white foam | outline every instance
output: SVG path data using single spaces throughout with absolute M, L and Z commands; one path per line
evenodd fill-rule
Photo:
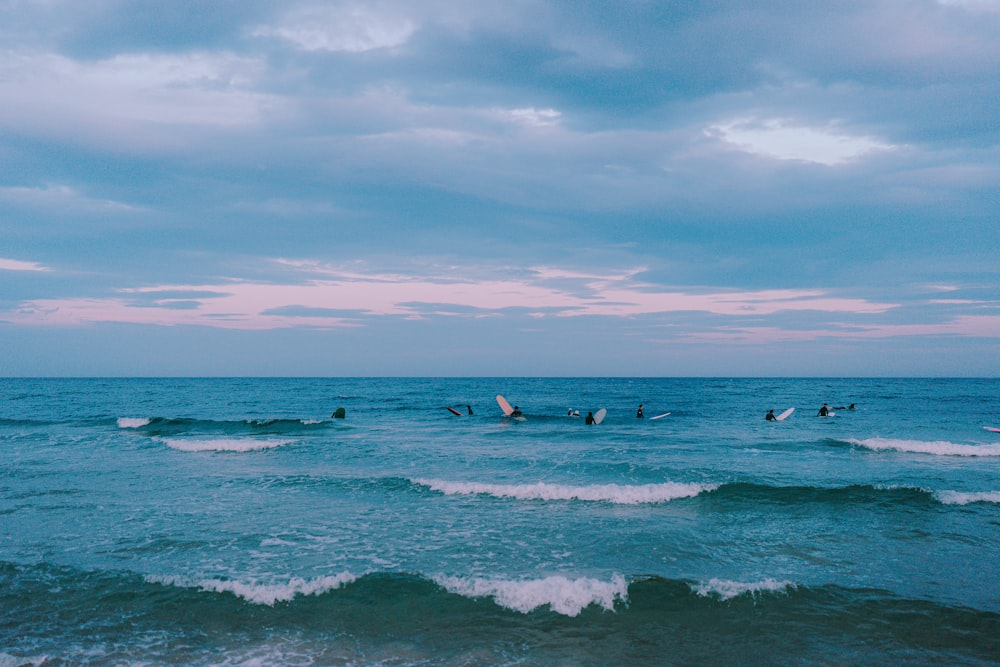
M 1000 456 L 1000 444 L 977 445 L 963 444 L 958 444 L 946 441 L 927 441 L 874 438 L 867 439 L 851 439 L 847 441 L 853 444 L 877 451 L 886 450 L 929 454 L 941 456 Z
M 996 503 L 1000 504 L 1000 491 L 984 492 L 967 492 L 945 491 L 938 491 L 934 495 L 941 503 L 946 504 L 962 505 L 981 502 L 988 503 Z
M 334 576 L 326 576 L 309 579 L 297 577 L 291 578 L 287 583 L 275 584 L 263 584 L 256 581 L 245 582 L 215 579 L 192 580 L 176 576 L 159 576 L 151 575 L 146 577 L 147 582 L 186 588 L 196 588 L 205 592 L 230 593 L 252 603 L 272 606 L 278 602 L 287 602 L 297 596 L 320 595 L 340 588 L 355 581 L 357 577 L 346 571 Z
M 278 538 L 266 538 L 261 541 L 261 547 L 280 546 L 295 546 L 295 543 Z
M 701 583 L 696 586 L 692 586 L 692 590 L 700 596 L 705 597 L 713 596 L 723 600 L 728 600 L 746 594 L 756 597 L 758 593 L 771 592 L 785 592 L 789 589 L 798 588 L 796 583 L 789 581 L 780 581 L 769 578 L 755 582 L 740 582 L 713 578 L 708 583 Z
M 627 584 L 623 576 L 615 575 L 607 582 L 589 578 L 570 579 L 562 576 L 553 576 L 537 580 L 517 581 L 476 578 L 442 577 L 436 578 L 435 582 L 450 592 L 467 597 L 491 597 L 499 605 L 523 613 L 528 613 L 540 607 L 549 606 L 553 611 L 573 618 L 590 605 L 595 604 L 608 611 L 614 611 L 615 601 L 627 602 Z
M 152 421 L 148 418 L 137 418 L 121 417 L 117 419 L 117 424 L 119 428 L 127 429 L 128 428 L 140 428 L 147 425 Z
M 222 451 L 244 452 L 257 450 L 275 448 L 295 441 L 288 439 L 225 438 L 219 439 L 192 439 L 170 438 L 156 438 L 161 442 L 174 449 L 187 452 Z
M 578 486 L 561 485 L 544 483 L 513 485 L 464 482 L 453 482 L 441 480 L 413 479 L 413 482 L 448 495 L 469 495 L 484 494 L 502 498 L 512 498 L 524 500 L 575 500 L 608 502 L 618 504 L 635 504 L 667 502 L 674 499 L 692 497 L 706 491 L 712 491 L 719 486 L 691 483 L 669 483 L 638 485 L 619 485 L 615 484 Z
M 0 667 L 25 667 L 30 665 L 35 667 L 39 667 L 49 661 L 49 656 L 45 655 L 32 657 L 16 657 L 4 652 L 0 652 Z

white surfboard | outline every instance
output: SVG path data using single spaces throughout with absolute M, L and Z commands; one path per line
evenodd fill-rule
M 668 412 L 650 418 L 650 420 L 657 420 L 667 416 L 671 414 L 672 413 Z
M 795 408 L 793 407 L 786 410 L 775 418 L 778 421 L 783 421 L 794 412 Z
M 594 423 L 600 425 L 604 419 L 608 411 L 604 408 L 600 408 L 594 415 Z
M 498 404 L 503 412 L 505 416 L 509 416 L 513 413 L 513 409 L 507 400 L 501 395 L 497 395 L 496 400 Z

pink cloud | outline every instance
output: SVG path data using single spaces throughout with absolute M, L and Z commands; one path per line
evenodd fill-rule
M 853 339 L 871 339 L 918 336 L 950 336 L 1000 338 L 1000 316 L 961 316 L 947 322 L 932 324 L 881 325 L 883 324 L 802 330 L 781 329 L 776 327 L 728 327 L 709 332 L 685 334 L 680 337 L 691 340 L 729 344 L 767 344 L 785 342 L 812 341 L 822 338 Z
M 0 270 L 11 271 L 49 272 L 51 269 L 35 262 L 24 261 L 11 259 L 0 258 Z
M 340 270 L 315 263 L 281 260 L 279 264 L 307 274 L 308 282 L 289 284 L 238 281 L 219 284 L 171 285 L 122 289 L 112 298 L 39 299 L 23 303 L 3 319 L 17 324 L 67 326 L 98 322 L 115 322 L 168 326 L 187 325 L 256 330 L 297 327 L 333 327 L 357 326 L 370 317 L 420 318 L 433 315 L 459 317 L 502 316 L 504 310 L 517 309 L 537 318 L 594 316 L 629 317 L 685 312 L 698 312 L 724 316 L 767 316 L 790 310 L 869 315 L 884 313 L 897 305 L 833 296 L 822 290 L 718 290 L 702 292 L 666 289 L 634 279 L 639 270 L 603 275 L 539 267 L 516 277 L 479 279 L 450 276 L 420 276 Z M 698 338 L 749 342 L 754 338 L 839 336 L 918 335 L 919 331 L 896 327 L 867 327 L 862 334 L 845 330 L 794 332 L 775 329 L 724 330 Z M 927 331 L 960 333 L 972 329 L 977 318 L 964 318 L 951 325 L 922 325 Z

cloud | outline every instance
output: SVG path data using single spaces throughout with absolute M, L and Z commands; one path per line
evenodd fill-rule
M 379 7 L 372 3 L 358 3 L 339 6 L 319 5 L 300 7 L 289 12 L 275 25 L 262 25 L 253 29 L 250 34 L 255 37 L 272 37 L 286 40 L 301 50 L 358 53 L 380 49 L 389 49 L 405 44 L 418 28 L 416 22 L 398 12 Z
M 49 184 L 43 187 L 26 187 L 20 186 L 0 187 L 0 201 L 21 206 L 55 210 L 62 212 L 74 211 L 81 213 L 98 213 L 135 212 L 142 209 L 126 203 L 117 201 L 90 197 L 67 185 Z
M 907 337 L 932 337 L 951 336 L 973 338 L 1000 339 L 1000 315 L 962 315 L 941 323 L 850 325 L 804 329 L 769 327 L 720 327 L 716 330 L 681 334 L 682 338 L 704 343 L 765 345 L 775 343 L 816 341 L 821 339 L 864 340 Z
M 747 152 L 783 160 L 797 160 L 833 166 L 844 164 L 873 152 L 890 150 L 896 148 L 871 137 L 850 135 L 839 131 L 834 126 L 820 127 L 803 126 L 784 119 L 741 119 L 713 125 L 705 132 L 711 136 L 715 136 Z
M 35 262 L 24 261 L 12 259 L 0 258 L 0 271 L 15 271 L 38 272 L 48 272 L 52 270 L 50 268 Z
M 81 62 L 56 54 L 6 53 L 0 54 L 0 127 L 79 140 L 84 137 L 102 140 L 102 146 L 175 146 L 183 140 L 175 131 L 178 127 L 229 130 L 256 127 L 281 105 L 277 97 L 253 91 L 252 85 L 263 74 L 264 64 L 260 59 L 224 53 L 145 54 L 141 53 L 122 54 L 92 62 Z
M 279 284 L 247 281 L 199 285 L 172 285 L 123 289 L 114 298 L 42 299 L 24 302 L 6 320 L 22 324 L 47 325 L 76 325 L 91 322 L 124 322 L 165 325 L 194 324 L 221 328 L 268 329 L 305 325 L 324 327 L 354 326 L 371 317 L 418 319 L 432 315 L 462 317 L 509 313 L 538 317 L 601 317 L 628 318 L 694 312 L 731 317 L 769 316 L 784 312 L 807 311 L 869 315 L 883 313 L 895 305 L 832 296 L 821 290 L 703 291 L 670 290 L 635 280 L 636 270 L 613 274 L 588 274 L 544 268 L 524 272 L 518 277 L 469 277 L 468 269 L 444 275 L 368 274 L 308 263 L 297 265 L 311 274 L 304 282 Z

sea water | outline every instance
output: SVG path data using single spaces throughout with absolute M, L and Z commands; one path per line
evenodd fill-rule
M 0 379 L 0 665 L 377 665 L 1000 664 L 1000 435 L 982 427 L 1000 425 L 1000 381 L 968 379 L 666 379 L 594 378 L 352 379 Z M 523 422 L 504 417 L 494 399 L 499 392 L 526 413 Z M 566 413 L 609 410 L 600 426 Z M 784 422 L 766 422 L 764 414 L 794 406 L 798 409 Z M 837 416 L 815 416 L 825 401 Z M 346 408 L 345 420 L 330 417 L 336 407 Z

